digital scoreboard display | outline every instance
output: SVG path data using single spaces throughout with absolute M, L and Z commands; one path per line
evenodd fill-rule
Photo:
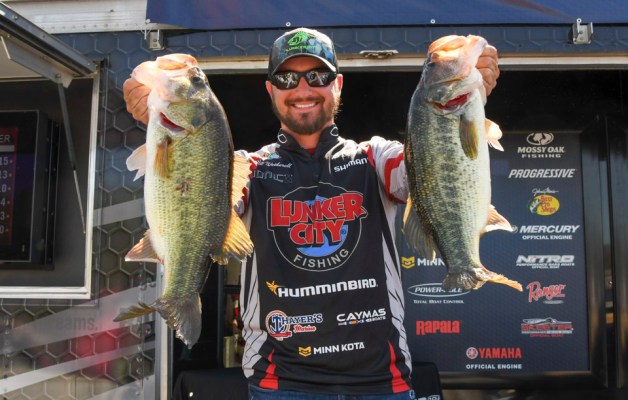
M 54 207 L 56 195 L 56 174 L 58 155 L 57 139 L 59 131 L 38 111 L 0 112 L 0 268 L 31 267 L 50 267 L 52 260 L 52 248 Z

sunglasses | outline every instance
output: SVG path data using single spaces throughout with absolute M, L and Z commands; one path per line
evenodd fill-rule
M 271 76 L 271 83 L 280 90 L 285 90 L 292 89 L 298 86 L 301 78 L 304 77 L 307 83 L 310 87 L 324 87 L 330 84 L 336 78 L 337 74 L 334 72 L 327 69 L 314 69 L 305 72 L 285 71 L 277 72 Z

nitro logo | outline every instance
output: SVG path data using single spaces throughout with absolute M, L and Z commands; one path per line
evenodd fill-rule
M 386 311 L 383 307 L 379 309 L 338 314 L 336 318 L 339 326 L 348 325 L 353 325 L 357 324 L 373 322 L 387 319 L 386 318 Z
M 295 333 L 303 333 L 314 332 L 318 329 L 313 324 L 319 324 L 323 322 L 323 316 L 319 313 L 310 315 L 296 316 L 288 316 L 282 311 L 275 310 L 269 313 L 266 317 L 265 321 L 267 330 L 270 335 L 271 336 L 280 341 L 284 339 L 289 338 Z
M 317 188 L 300 188 L 283 197 L 271 197 L 267 203 L 267 227 L 273 234 L 278 249 L 287 261 L 298 268 L 310 271 L 325 271 L 337 268 L 344 264 L 359 242 L 362 228 L 361 220 L 367 216 L 367 212 L 363 205 L 363 197 L 362 193 L 347 192 L 340 188 L 322 182 L 320 190 L 310 195 Z M 335 193 L 327 197 L 322 197 L 322 193 Z M 314 198 L 314 200 L 300 200 L 304 197 Z
M 533 269 L 557 269 L 561 267 L 570 267 L 575 265 L 575 255 L 518 255 L 516 262 L 516 267 L 530 267 Z
M 556 213 L 560 207 L 560 204 L 557 198 L 551 195 L 558 192 L 548 188 L 543 190 L 535 189 L 534 188 L 533 193 L 534 197 L 528 202 L 528 208 L 531 213 L 542 216 L 547 216 L 552 215 Z
M 420 336 L 432 334 L 460 334 L 461 321 L 457 320 L 444 320 L 440 321 L 416 321 L 416 335 Z
M 545 299 L 543 302 L 547 304 L 559 304 L 564 302 L 561 300 L 554 300 L 559 299 L 566 297 L 563 291 L 567 285 L 562 284 L 554 285 L 550 285 L 543 288 L 539 281 L 535 281 L 527 285 L 526 287 L 529 291 L 528 296 L 528 300 L 530 303 L 538 301 L 541 299 Z
M 521 348 L 517 347 L 503 347 L 481 348 L 471 347 L 467 349 L 466 354 L 469 359 L 474 359 L 478 358 L 483 359 L 521 359 L 522 357 Z
M 521 333 L 530 337 L 561 337 L 565 335 L 569 335 L 573 333 L 573 323 L 569 321 L 559 321 L 553 318 L 549 317 L 548 318 L 524 319 L 521 325 Z

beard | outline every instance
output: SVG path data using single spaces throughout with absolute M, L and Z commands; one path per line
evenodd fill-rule
M 272 105 L 273 111 L 277 118 L 291 131 L 297 134 L 308 136 L 320 131 L 327 126 L 328 121 L 332 120 L 338 114 L 340 106 L 340 96 L 335 96 L 333 101 L 324 103 L 321 111 L 316 110 L 316 115 L 308 114 L 304 114 L 296 116 L 291 115 L 290 111 L 283 113 L 278 109 L 275 101 L 273 98 Z M 306 98 L 305 101 L 310 100 L 319 101 L 319 99 Z M 287 107 L 289 111 L 291 109 Z

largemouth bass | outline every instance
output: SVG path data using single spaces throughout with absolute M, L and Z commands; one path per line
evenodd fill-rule
M 201 335 L 201 305 L 199 293 L 209 273 L 208 255 L 219 264 L 227 264 L 229 258 L 243 259 L 252 252 L 253 246 L 245 226 L 231 207 L 241 196 L 250 172 L 247 160 L 234 158 L 233 145 L 229 127 L 223 108 L 210 88 L 207 78 L 193 57 L 182 54 L 173 54 L 140 64 L 132 73 L 133 77 L 151 89 L 147 104 L 150 112 L 146 143 L 132 153 L 127 160 L 128 170 L 137 170 L 136 179 L 144 175 L 144 196 L 146 215 L 149 228 L 140 242 L 136 244 L 126 256 L 124 260 L 162 263 L 165 269 L 165 285 L 162 295 L 151 305 L 141 304 L 120 314 L 115 320 L 119 321 L 157 311 L 190 349 Z
M 491 204 L 489 145 L 502 150 L 498 140 L 502 136 L 498 126 L 485 119 L 484 108 L 486 98 L 481 75 L 475 66 L 487 43 L 483 38 L 476 36 L 447 36 L 435 41 L 429 48 L 421 78 L 412 98 L 408 118 L 407 134 L 404 145 L 404 158 L 409 182 L 410 194 L 406 208 L 403 230 L 410 247 L 423 257 L 433 260 L 437 249 L 449 271 L 443 281 L 443 288 L 448 291 L 455 289 L 479 289 L 486 281 L 505 284 L 521 291 L 521 284 L 486 269 L 480 261 L 479 243 L 482 233 L 496 229 L 513 230 L 507 220 L 497 212 Z

